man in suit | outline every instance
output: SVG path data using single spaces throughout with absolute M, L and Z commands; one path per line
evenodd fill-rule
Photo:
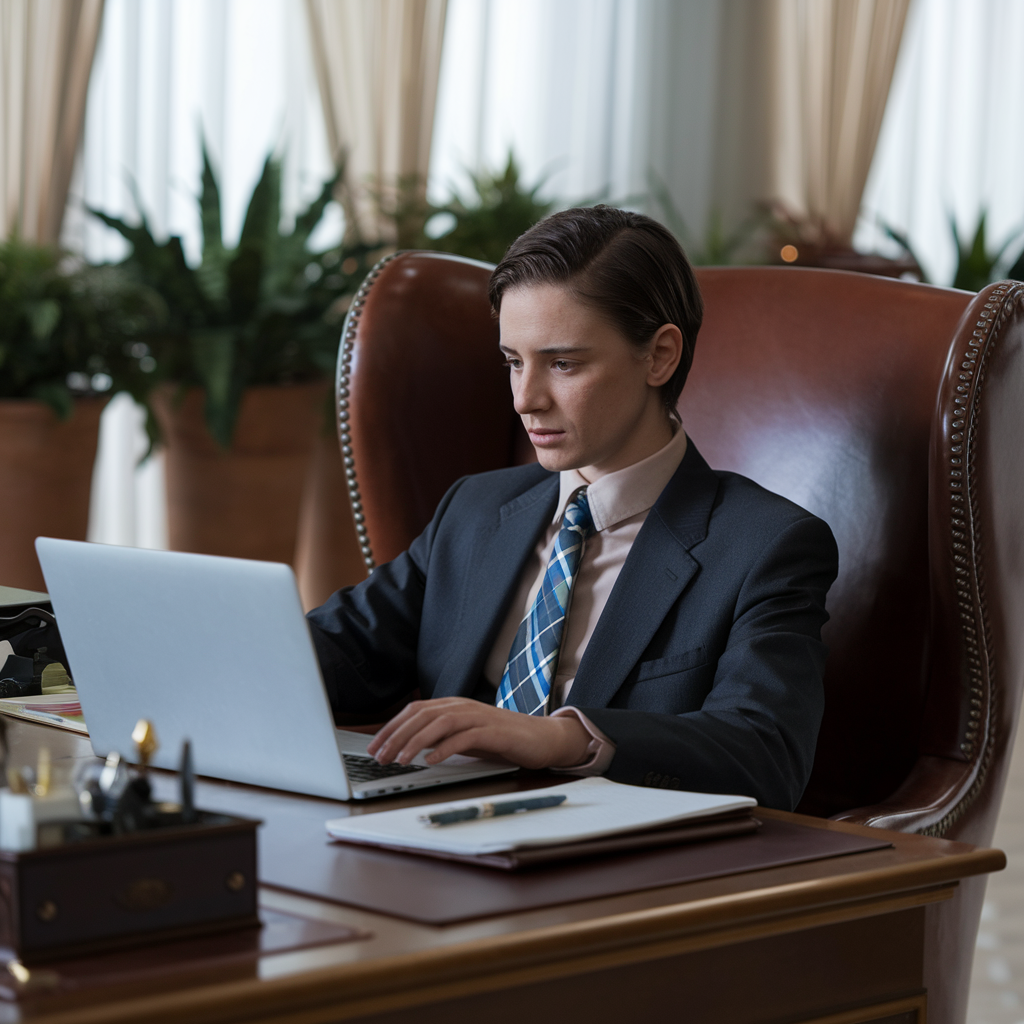
M 430 524 L 405 553 L 309 614 L 313 637 L 334 709 L 378 714 L 418 688 L 420 695 L 379 731 L 369 750 L 383 763 L 407 763 L 424 749 L 433 763 L 457 753 L 497 756 L 523 766 L 596 774 L 632 784 L 751 795 L 767 806 L 794 808 L 810 774 L 823 703 L 825 597 L 838 569 L 835 543 L 827 524 L 739 475 L 711 471 L 683 430 L 674 409 L 692 360 L 703 309 L 693 272 L 673 236 L 650 218 L 604 207 L 555 214 L 517 239 L 492 276 L 491 291 L 517 410 L 537 451 L 538 464 L 467 477 L 450 488 Z

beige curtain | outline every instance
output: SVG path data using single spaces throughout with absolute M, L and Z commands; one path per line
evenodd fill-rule
M 784 214 L 797 222 L 806 241 L 847 246 L 852 238 L 885 107 L 910 0 L 769 0 L 769 112 L 768 196 Z
M 0 0 L 0 216 L 0 238 L 17 231 L 24 240 L 55 244 L 59 238 L 66 200 L 84 119 L 88 82 L 102 17 L 103 0 Z
M 413 201 L 424 193 L 429 160 L 447 0 L 307 0 L 312 46 L 330 145 L 334 153 L 346 158 L 347 212 L 364 238 L 395 241 L 390 223 L 378 217 L 375 196 L 383 187 L 390 196 L 389 202 Z

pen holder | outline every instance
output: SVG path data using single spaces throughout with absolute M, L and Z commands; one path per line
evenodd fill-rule
M 194 824 L 102 837 L 20 852 L 0 851 L 0 945 L 24 963 L 31 964 L 152 941 L 196 935 L 230 928 L 257 925 L 256 820 L 200 811 Z

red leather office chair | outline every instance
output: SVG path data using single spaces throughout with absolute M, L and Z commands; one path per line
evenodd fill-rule
M 826 709 L 814 770 L 800 811 L 987 845 L 992 839 L 1008 766 L 1024 675 L 1024 485 L 1019 465 L 1024 439 L 1024 285 L 1003 281 L 977 295 L 843 272 L 781 268 L 715 268 L 698 272 L 707 308 L 693 367 L 679 406 L 684 426 L 712 467 L 738 471 L 807 508 L 831 524 L 839 545 L 841 572 L 828 597 Z M 461 475 L 512 464 L 531 456 L 514 414 L 486 293 L 489 266 L 438 254 L 405 252 L 380 263 L 364 283 L 348 317 L 339 362 L 340 427 L 359 542 L 368 567 L 399 554 L 425 525 L 446 488 Z M 965 882 L 955 901 L 929 909 L 931 1020 L 962 1022 L 984 880 Z

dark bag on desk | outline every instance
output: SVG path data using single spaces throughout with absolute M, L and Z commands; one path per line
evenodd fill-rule
M 24 695 L 41 692 L 42 671 L 50 664 L 59 663 L 70 674 L 63 645 L 55 618 L 51 611 L 33 606 L 19 611 L 11 616 L 0 615 L 0 641 L 9 641 L 15 656 L 9 657 L 0 668 L 0 697 Z M 24 687 L 29 687 L 21 693 L 7 693 L 3 684 L 7 680 L 12 680 Z M 8 610 L 0 606 L 0 614 Z

